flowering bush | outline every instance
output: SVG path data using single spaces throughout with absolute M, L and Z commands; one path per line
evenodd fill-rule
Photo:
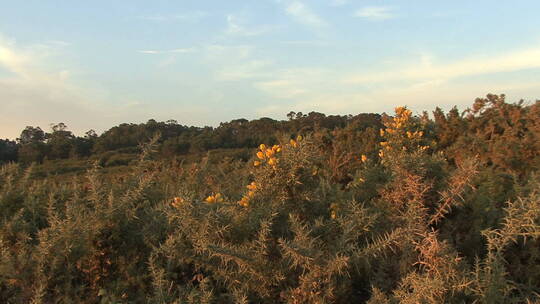
M 0 171 L 0 301 L 8 303 L 41 303 L 64 302 L 89 303 L 377 303 L 524 303 L 538 301 L 540 290 L 540 180 L 519 167 L 506 166 L 495 157 L 475 155 L 472 148 L 458 158 L 456 146 L 439 139 L 449 129 L 423 116 L 418 117 L 405 107 L 397 107 L 393 116 L 384 117 L 384 127 L 379 130 L 346 128 L 329 132 L 323 131 L 282 138 L 277 145 L 260 144 L 247 162 L 222 158 L 220 162 L 210 162 L 206 159 L 194 164 L 152 160 L 152 149 L 147 149 L 128 174 L 109 174 L 97 165 L 84 176 L 65 179 L 36 177 L 35 168 L 4 165 Z M 493 111 L 479 104 L 474 116 Z

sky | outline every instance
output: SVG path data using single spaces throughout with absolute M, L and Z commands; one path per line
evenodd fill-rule
M 540 97 L 540 1 L 442 1 L 398 0 L 392 1 L 316 0 L 136 1 L 0 0 L 0 138 L 15 139 L 26 126 L 39 126 L 48 132 L 52 123 L 64 122 L 78 136 L 91 129 L 101 132 L 121 123 L 140 123 L 152 119 L 163 121 L 173 119 L 184 125 L 217 126 L 221 122 L 239 118 L 254 119 L 262 117 L 285 119 L 288 112 L 322 112 L 326 114 L 354 114 L 366 112 L 391 112 L 396 105 L 406 105 L 414 111 L 431 110 L 438 106 L 448 110 L 456 104 L 461 110 L 471 105 L 475 98 L 491 93 L 506 94 L 509 101 L 534 101 Z

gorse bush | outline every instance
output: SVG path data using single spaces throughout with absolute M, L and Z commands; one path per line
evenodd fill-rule
M 314 131 L 292 136 L 276 135 L 274 142 L 263 143 L 252 151 L 250 160 L 210 153 L 199 162 L 187 163 L 155 157 L 159 150 L 157 137 L 143 148 L 139 159 L 130 161 L 130 171 L 112 174 L 96 164 L 85 175 L 66 178 L 42 178 L 34 166 L 4 165 L 0 171 L 0 301 L 8 303 L 532 303 L 540 301 L 540 180 L 536 175 L 539 154 L 534 139 L 539 138 L 537 106 L 509 105 L 492 96 L 485 102 L 477 101 L 469 117 L 452 111 L 447 115 L 438 110 L 434 121 L 425 116 L 414 116 L 406 107 L 397 107 L 394 116 L 384 116 L 381 129 L 349 127 Z M 515 142 L 528 156 L 524 159 L 512 149 L 496 149 L 503 141 Z

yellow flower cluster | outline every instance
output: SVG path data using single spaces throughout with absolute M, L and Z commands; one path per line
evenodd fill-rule
M 363 163 L 367 162 L 368 159 L 366 155 L 362 154 L 361 156 L 361 160 Z
M 171 204 L 174 208 L 178 208 L 184 203 L 184 199 L 180 197 L 174 197 L 173 202 L 172 200 Z
M 290 144 L 293 148 L 297 148 L 298 146 L 298 142 L 302 141 L 303 139 L 304 138 L 300 135 L 298 135 L 296 139 L 297 140 L 291 139 L 290 140 Z
M 220 193 L 216 193 L 218 194 L 208 196 L 205 200 L 208 203 L 218 203 L 223 202 L 223 198 L 221 194 Z
M 247 186 L 248 190 L 249 190 L 247 194 L 244 197 L 243 195 L 242 199 L 237 203 L 243 207 L 248 207 L 250 199 L 255 195 L 255 192 L 257 188 L 257 184 L 254 182 L 253 182 Z
M 405 107 L 396 107 L 395 110 L 396 116 L 390 121 L 385 123 L 386 129 L 381 129 L 380 132 L 381 137 L 386 135 L 390 141 L 384 141 L 380 143 L 382 149 L 379 150 L 379 157 L 384 158 L 385 154 L 385 150 L 391 151 L 393 146 L 393 148 L 400 148 L 396 146 L 397 143 L 400 147 L 404 143 L 398 143 L 391 139 L 396 139 L 396 137 L 392 137 L 392 135 L 398 135 L 398 137 L 406 138 L 416 140 L 420 140 L 424 135 L 423 131 L 416 131 L 412 132 L 407 130 L 410 126 L 409 122 L 412 116 L 412 112 Z M 408 149 L 404 146 L 402 146 L 401 149 L 405 151 Z M 423 150 L 427 149 L 427 147 L 419 147 Z
M 278 160 L 276 157 L 276 154 L 281 152 L 281 146 L 277 145 L 275 145 L 269 148 L 264 144 L 259 145 L 259 150 L 256 154 L 258 160 L 254 161 L 254 166 L 259 166 L 265 162 L 274 167 L 277 164 Z
M 402 123 L 407 122 L 410 118 L 412 114 L 412 112 L 405 107 L 400 106 L 395 108 L 396 117 L 394 117 L 394 121 L 396 124 L 401 122 Z
M 413 132 L 407 131 L 406 134 L 409 139 L 416 138 L 421 138 L 423 135 L 423 131 L 417 131 Z
M 396 132 L 400 129 L 404 127 L 411 117 L 412 116 L 412 112 L 405 107 L 396 107 L 395 110 L 396 115 L 394 117 L 392 122 L 386 124 L 386 130 L 380 130 L 380 134 L 382 137 L 386 133 L 392 134 Z

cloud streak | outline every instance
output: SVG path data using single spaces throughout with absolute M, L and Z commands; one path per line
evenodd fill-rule
M 442 63 L 434 63 L 430 60 L 426 61 L 423 58 L 424 64 L 419 65 L 415 64 L 413 65 L 385 71 L 366 74 L 347 76 L 344 82 L 349 83 L 373 83 L 408 80 L 413 81 L 440 79 L 448 80 L 462 77 L 515 71 L 534 68 L 540 68 L 540 45 L 539 47 L 521 50 L 516 50 L 501 54 L 489 56 L 476 56 L 462 59 L 454 62 Z
M 4 67 L 9 71 L 24 77 L 28 76 L 23 67 L 28 62 L 28 58 L 18 52 L 14 52 L 9 46 L 5 44 L 3 46 L 0 42 L 0 65 Z
M 417 110 L 431 109 L 433 101 L 445 109 L 457 104 L 462 107 L 469 106 L 472 100 L 489 92 L 496 93 L 506 93 L 513 98 L 535 97 L 530 95 L 540 83 L 538 80 L 514 79 L 498 80 L 489 76 L 499 73 L 509 73 L 529 69 L 540 69 L 540 47 L 527 49 L 510 51 L 503 54 L 488 56 L 473 56 L 452 62 L 440 63 L 423 55 L 420 59 L 420 63 L 412 64 L 380 72 L 373 71 L 359 74 L 354 71 L 354 67 L 338 72 L 336 70 L 322 67 L 280 69 L 276 66 L 265 67 L 264 73 L 260 71 L 257 78 L 252 78 L 252 86 L 277 101 L 274 105 L 262 106 L 256 110 L 259 115 L 282 115 L 284 110 L 317 111 L 332 113 L 345 113 L 371 111 L 378 112 L 391 110 L 397 99 L 401 104 L 406 104 Z M 460 78 L 480 76 L 464 82 Z
M 193 11 L 188 13 L 180 14 L 158 14 L 138 16 L 136 18 L 141 20 L 160 23 L 169 22 L 179 21 L 184 22 L 196 22 L 209 15 L 209 13 L 202 11 Z
M 4 118 L 0 123 L 0 136 L 15 138 L 25 126 L 38 124 L 46 127 L 49 123 L 63 121 L 67 123 L 78 121 L 75 131 L 81 132 L 85 127 L 95 121 L 105 113 L 96 108 L 97 102 L 90 99 L 92 95 L 89 90 L 78 87 L 70 81 L 70 71 L 43 64 L 43 62 L 50 60 L 61 52 L 54 47 L 62 47 L 64 44 L 52 43 L 44 43 L 21 47 L 12 42 L 0 38 L 0 66 L 12 73 L 7 76 L 0 78 L 0 112 L 4 113 Z
M 298 22 L 307 26 L 312 27 L 318 28 L 327 26 L 327 23 L 321 17 L 316 14 L 307 6 L 303 3 L 299 1 L 294 1 L 286 4 L 286 13 L 292 17 Z
M 270 32 L 273 28 L 269 26 L 259 26 L 257 27 L 244 25 L 240 17 L 232 14 L 226 15 L 227 27 L 225 31 L 226 34 L 234 36 L 243 36 L 248 37 L 259 36 Z
M 395 17 L 392 13 L 393 9 L 392 7 L 384 6 L 368 6 L 363 8 L 362 8 L 355 12 L 354 16 L 371 20 L 385 20 L 390 19 Z
M 163 50 L 140 50 L 136 51 L 139 53 L 146 54 L 172 54 L 189 53 L 193 53 L 195 50 L 195 48 L 177 48 L 179 49 Z

